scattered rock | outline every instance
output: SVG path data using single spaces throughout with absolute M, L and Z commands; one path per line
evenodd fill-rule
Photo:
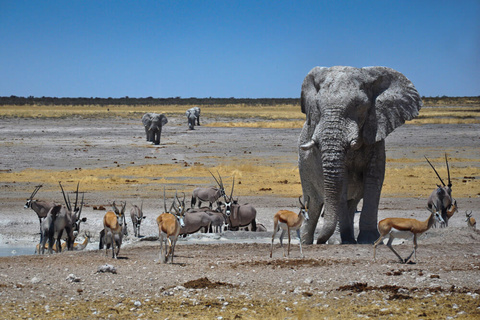
M 97 273 L 110 273 L 117 274 L 117 271 L 115 267 L 111 265 L 107 264 L 104 265 L 99 267 L 97 271 Z

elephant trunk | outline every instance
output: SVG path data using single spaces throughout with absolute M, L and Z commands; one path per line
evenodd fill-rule
M 316 242 L 322 244 L 327 242 L 334 232 L 342 212 L 347 211 L 345 195 L 346 185 L 345 180 L 344 151 L 337 146 L 333 149 L 322 152 L 322 164 L 324 176 L 324 191 L 325 195 L 324 202 L 324 223 Z
M 346 171 L 345 162 L 346 150 L 355 146 L 358 144 L 358 126 L 354 123 L 350 123 L 337 115 L 326 119 L 317 125 L 313 134 L 311 142 L 306 144 L 317 145 L 321 150 L 321 155 L 322 169 L 324 177 L 324 222 L 323 227 L 317 239 L 317 243 L 326 243 L 333 234 L 339 220 L 342 219 L 342 213 L 347 212 L 347 201 L 346 196 L 347 192 Z

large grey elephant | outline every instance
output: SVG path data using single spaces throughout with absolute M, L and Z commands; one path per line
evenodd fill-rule
M 403 123 L 417 116 L 422 104 L 420 96 L 412 83 L 402 74 L 392 69 L 384 67 L 374 67 L 358 68 L 337 66 L 329 68 L 316 67 L 309 72 L 302 85 L 301 98 L 301 111 L 306 114 L 306 120 L 299 138 L 299 169 L 304 197 L 310 197 L 309 212 L 310 219 L 302 226 L 302 238 L 305 243 L 312 243 L 316 226 L 323 207 L 324 213 L 324 223 L 316 243 L 326 243 L 334 232 L 338 222 L 342 243 L 373 243 L 379 236 L 377 225 L 378 206 L 385 172 L 385 137 Z M 361 199 L 363 199 L 359 224 L 359 232 L 357 240 L 354 234 L 354 215 Z
M 192 107 L 186 111 L 187 121 L 188 119 L 188 125 L 190 130 L 194 130 L 194 128 L 195 124 L 200 125 L 199 118 L 200 120 L 200 113 L 201 111 L 199 107 Z
M 145 128 L 146 138 L 147 141 L 152 142 L 156 145 L 159 145 L 163 126 L 168 123 L 168 119 L 164 114 L 150 113 L 145 113 L 142 118 L 142 122 Z

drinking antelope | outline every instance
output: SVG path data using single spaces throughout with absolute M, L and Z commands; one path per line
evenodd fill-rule
M 131 209 L 130 214 L 134 231 L 135 238 L 136 237 L 140 237 L 140 228 L 142 220 L 143 220 L 147 217 L 143 215 L 143 209 L 142 211 L 143 205 L 143 201 L 142 201 L 140 209 L 137 205 L 133 205 Z
M 124 231 L 123 232 L 124 212 L 125 212 L 126 202 L 123 201 L 121 211 L 116 207 L 115 202 L 112 203 L 113 211 L 108 211 L 105 215 L 103 220 L 105 240 L 109 239 L 111 241 L 112 249 L 112 258 L 117 259 L 118 253 L 119 253 Z M 108 251 L 108 246 L 106 246 L 106 256 Z M 115 246 L 117 247 L 117 251 L 115 253 Z M 115 237 L 117 237 L 117 241 L 115 241 Z
M 81 243 L 74 242 L 73 247 L 73 251 L 80 251 L 84 250 L 90 241 L 91 237 L 91 236 L 90 232 L 86 231 L 84 237 L 84 241 Z M 62 250 L 68 249 L 67 248 L 67 243 L 62 241 L 61 246 Z M 40 244 L 37 244 L 35 253 L 40 253 Z M 55 243 L 54 243 L 52 248 L 54 252 L 58 252 L 57 248 Z M 50 246 L 47 244 L 45 244 L 44 249 L 48 250 Z
M 288 247 L 287 256 L 289 256 L 291 239 L 290 231 L 292 230 L 296 231 L 299 240 L 300 248 L 300 252 L 303 258 L 304 257 L 300 232 L 300 229 L 304 221 L 309 220 L 308 211 L 308 205 L 309 199 L 308 197 L 304 205 L 301 200 L 301 196 L 299 197 L 300 209 L 298 214 L 294 212 L 286 210 L 281 210 L 277 212 L 274 216 L 274 225 L 272 237 L 271 247 L 270 258 L 272 258 L 273 250 L 273 245 L 275 236 L 279 228 L 283 229 L 279 237 L 281 247 L 283 247 L 283 237 L 286 230 L 288 234 Z M 283 255 L 285 258 L 285 248 L 283 248 Z
M 219 176 L 220 181 L 218 181 L 214 175 L 210 171 L 210 173 L 215 180 L 219 188 L 211 187 L 203 188 L 199 187 L 194 189 L 192 194 L 191 203 L 191 207 L 192 209 L 195 205 L 198 198 L 198 206 L 200 209 L 202 201 L 209 201 L 209 208 L 212 209 L 213 203 L 223 196 L 225 196 L 225 191 L 222 179 L 220 175 Z
M 376 247 L 385 237 L 389 236 L 387 245 L 399 259 L 401 263 L 408 263 L 413 254 L 416 261 L 417 237 L 431 228 L 435 221 L 436 220 L 442 224 L 443 219 L 437 210 L 431 213 L 428 219 L 424 221 L 420 221 L 412 218 L 388 218 L 381 220 L 378 224 L 378 229 L 380 236 L 374 244 L 374 262 L 376 258 Z M 406 259 L 402 259 L 400 255 L 393 249 L 392 244 L 394 238 L 400 238 L 407 239 L 411 237 L 413 234 L 413 251 Z
M 435 206 L 440 212 L 444 223 L 439 226 L 448 226 L 448 221 L 450 217 L 447 214 L 447 210 L 453 205 L 452 190 L 452 183 L 450 177 L 449 166 L 447 156 L 445 153 L 445 159 L 447 168 L 448 180 L 448 185 L 446 185 L 434 167 L 430 162 L 426 156 L 425 158 L 436 174 L 440 181 L 442 185 L 437 185 L 437 187 L 431 194 L 428 199 L 427 204 L 428 207 L 431 212 L 434 212 L 433 207 Z
M 167 211 L 165 195 L 165 188 L 164 190 L 164 213 L 160 214 L 156 219 L 158 227 L 159 233 L 160 247 L 159 258 L 159 262 L 167 263 L 170 255 L 171 257 L 171 263 L 173 263 L 174 251 L 177 240 L 180 233 L 180 229 L 185 226 L 183 218 L 184 218 L 185 206 L 180 211 L 175 205 L 175 200 L 174 201 L 169 211 Z M 165 252 L 163 252 L 163 245 L 165 241 Z M 175 213 L 169 213 L 174 209 Z M 175 199 L 178 198 L 175 194 Z
M 35 200 L 33 199 L 39 190 L 42 186 L 43 185 L 38 185 L 27 200 L 24 206 L 24 209 L 31 208 L 37 215 L 39 220 L 40 228 L 40 233 L 42 233 L 41 227 L 42 221 L 42 219 L 46 217 L 49 211 L 55 204 L 54 202 L 50 202 L 41 200 Z
M 471 210 L 469 214 L 468 211 L 465 212 L 466 216 L 466 221 L 468 226 L 473 228 L 476 229 L 476 221 L 474 217 L 472 217 L 472 212 Z

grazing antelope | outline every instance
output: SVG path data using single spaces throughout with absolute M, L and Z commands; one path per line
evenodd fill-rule
M 279 237 L 280 243 L 283 248 L 283 237 L 286 230 L 288 234 L 288 247 L 287 256 L 289 256 L 291 239 L 290 231 L 292 230 L 296 231 L 299 239 L 300 248 L 300 252 L 303 258 L 304 256 L 302 248 L 302 244 L 300 232 L 300 229 L 304 221 L 306 221 L 309 219 L 308 212 L 308 205 L 309 199 L 308 197 L 304 205 L 301 200 L 301 195 L 299 198 L 300 210 L 298 214 L 294 212 L 286 210 L 281 210 L 277 212 L 274 216 L 274 225 L 272 237 L 271 247 L 270 258 L 272 258 L 273 251 L 273 247 L 274 239 L 278 229 L 282 229 L 281 233 Z M 283 255 L 285 258 L 285 247 L 284 249 Z
M 49 202 L 41 200 L 35 200 L 33 199 L 39 190 L 42 186 L 43 185 L 38 185 L 27 200 L 24 206 L 24 209 L 31 208 L 37 215 L 39 220 L 40 228 L 40 235 L 42 232 L 41 228 L 42 220 L 42 219 L 46 217 L 49 211 L 55 204 L 54 202 Z
M 210 171 L 210 173 L 215 180 L 219 188 L 212 187 L 204 188 L 199 187 L 194 189 L 192 194 L 191 203 L 191 207 L 192 209 L 195 205 L 198 198 L 198 206 L 200 209 L 202 201 L 209 201 L 209 208 L 212 209 L 212 205 L 220 198 L 225 195 L 225 190 L 223 184 L 222 179 L 220 175 L 219 176 L 220 181 L 218 181 L 214 175 Z
M 428 199 L 427 204 L 428 207 L 431 212 L 434 212 L 434 206 L 438 209 L 443 219 L 444 223 L 439 226 L 443 227 L 443 226 L 447 227 L 448 225 L 449 216 L 447 214 L 447 210 L 453 205 L 452 190 L 452 183 L 450 177 L 449 166 L 447 156 L 445 153 L 445 159 L 447 168 L 448 180 L 448 184 L 446 185 L 434 167 L 430 162 L 426 156 L 425 158 L 436 174 L 440 181 L 442 185 L 437 185 L 437 187 L 431 194 Z
M 399 259 L 401 263 L 408 263 L 413 254 L 416 261 L 417 237 L 431 228 L 435 221 L 436 220 L 442 224 L 443 219 L 437 210 L 431 213 L 428 219 L 424 221 L 420 221 L 412 218 L 388 218 L 381 220 L 378 224 L 378 229 L 380 236 L 374 244 L 374 262 L 376 255 L 376 247 L 385 237 L 390 236 L 387 245 Z M 400 255 L 393 249 L 392 244 L 394 238 L 400 238 L 407 239 L 411 237 L 413 234 L 413 251 L 406 259 L 402 259 Z
M 140 209 L 137 205 L 133 205 L 131 209 L 130 214 L 134 231 L 135 238 L 136 237 L 140 237 L 140 228 L 142 220 L 143 220 L 147 217 L 143 215 L 143 202 L 142 200 L 141 205 Z
M 105 215 L 103 220 L 104 230 L 104 238 L 110 240 L 112 245 L 112 258 L 117 259 L 118 254 L 120 250 L 121 245 L 124 232 L 123 229 L 124 215 L 126 204 L 127 203 L 123 201 L 121 211 L 116 206 L 114 201 L 112 207 L 114 211 L 108 211 Z M 106 256 L 108 251 L 108 246 L 106 246 Z M 115 247 L 117 247 L 117 251 L 115 253 Z M 117 237 L 117 241 L 115 241 L 115 237 Z
M 165 188 L 164 190 L 164 213 L 160 214 L 156 219 L 158 227 L 159 233 L 160 247 L 159 258 L 159 262 L 167 263 L 170 255 L 171 257 L 171 263 L 173 263 L 174 251 L 177 240 L 180 233 L 180 229 L 185 226 L 184 222 L 184 218 L 185 206 L 180 211 L 175 205 L 175 199 L 169 211 L 167 211 L 165 195 Z M 163 253 L 163 247 L 165 241 L 165 250 Z M 175 213 L 169 213 L 174 209 Z
M 239 228 L 244 227 L 251 225 L 251 231 L 256 231 L 256 209 L 251 205 L 247 203 L 242 205 L 238 204 L 238 200 L 233 200 L 234 182 L 234 177 L 233 179 L 231 194 L 229 197 L 225 195 L 224 197 L 225 201 L 225 206 L 223 209 L 225 216 L 225 220 L 229 230 L 239 230 Z
M 466 221 L 468 226 L 473 228 L 476 229 L 476 221 L 474 217 L 472 217 L 472 212 L 471 210 L 469 214 L 468 211 L 465 212 L 466 216 Z

